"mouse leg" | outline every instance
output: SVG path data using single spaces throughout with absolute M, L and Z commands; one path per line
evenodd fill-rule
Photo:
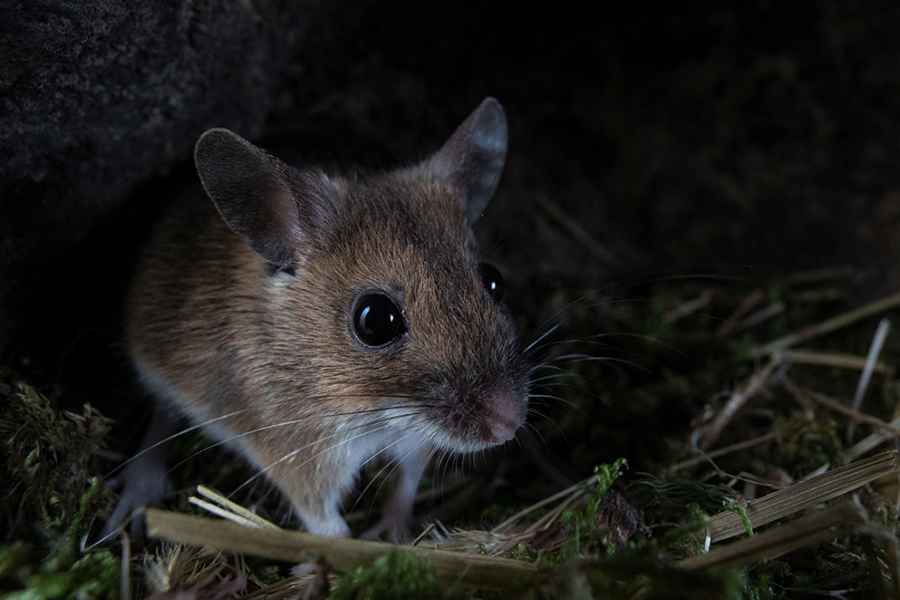
M 338 509 L 338 503 L 327 506 L 324 510 L 319 513 L 314 515 L 306 513 L 301 516 L 301 520 L 303 520 L 308 532 L 317 535 L 334 538 L 352 538 L 351 533 L 349 528 Z
M 307 532 L 320 536 L 336 538 L 351 538 L 351 531 L 341 515 L 342 497 L 352 487 L 355 477 L 356 465 L 347 463 L 347 455 L 340 453 L 329 453 L 327 442 L 324 450 L 317 446 L 310 446 L 308 454 L 293 454 L 286 457 L 278 450 L 278 446 L 269 443 L 264 449 L 265 453 L 255 458 L 254 462 L 266 475 L 273 485 L 279 487 L 291 502 L 295 515 L 299 518 Z M 256 448 L 263 448 L 263 444 L 257 444 Z M 306 447 L 301 441 L 298 446 Z
M 154 409 L 151 421 L 142 439 L 138 453 L 125 464 L 121 474 L 116 477 L 116 481 L 122 488 L 120 500 L 107 523 L 104 533 L 104 537 L 114 534 L 119 525 L 141 507 L 156 505 L 165 494 L 170 491 L 172 486 L 168 476 L 167 453 L 172 441 L 167 439 L 178 429 L 178 421 L 172 417 L 166 407 L 157 404 Z M 138 536 L 142 533 L 141 520 L 134 519 L 131 526 L 132 536 Z
M 385 505 L 381 520 L 373 527 L 362 534 L 360 539 L 377 539 L 382 538 L 393 543 L 403 543 L 411 540 L 411 520 L 414 501 L 420 479 L 429 459 L 432 449 L 430 445 L 417 443 L 417 446 L 412 448 L 404 447 L 396 452 L 397 470 L 398 477 L 394 491 Z

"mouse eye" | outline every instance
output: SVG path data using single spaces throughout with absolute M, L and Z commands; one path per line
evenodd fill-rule
M 501 300 L 503 293 L 503 280 L 499 271 L 493 266 L 487 263 L 480 263 L 478 269 L 484 286 L 493 300 L 497 302 Z
M 399 309 L 391 299 L 381 293 L 370 293 L 359 299 L 353 315 L 353 326 L 358 339 L 364 344 L 371 347 L 383 346 L 400 337 L 406 330 L 406 325 Z

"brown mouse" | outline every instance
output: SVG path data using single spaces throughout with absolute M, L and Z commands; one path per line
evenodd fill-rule
M 211 129 L 201 136 L 195 147 L 195 163 L 207 196 L 176 205 L 162 221 L 147 248 L 131 288 L 127 310 L 127 348 L 141 380 L 159 403 L 140 455 L 126 467 L 124 496 L 112 523 L 162 494 L 165 484 L 164 440 L 175 430 L 176 416 L 186 415 L 212 437 L 227 443 L 275 482 L 291 502 L 307 531 L 331 537 L 351 535 L 339 510 L 361 467 L 374 458 L 396 465 L 397 485 L 380 521 L 367 535 L 399 540 L 408 535 L 414 493 L 427 461 L 436 451 L 475 452 L 511 441 L 526 418 L 530 369 L 519 346 L 513 321 L 499 302 L 503 285 L 498 270 L 480 261 L 472 228 L 497 188 L 508 148 L 505 112 L 497 101 L 489 97 L 470 115 L 438 152 L 415 166 L 370 176 L 343 177 L 316 169 L 293 168 L 226 129 Z

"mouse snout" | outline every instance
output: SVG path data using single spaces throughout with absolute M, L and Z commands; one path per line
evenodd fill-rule
M 484 441 L 495 444 L 501 444 L 513 439 L 525 420 L 525 400 L 514 393 L 509 391 L 500 391 L 492 394 L 485 400 L 486 414 L 484 426 L 481 432 Z

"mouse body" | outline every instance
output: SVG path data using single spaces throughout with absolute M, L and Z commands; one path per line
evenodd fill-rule
M 129 294 L 126 330 L 127 351 L 143 384 L 159 405 L 142 445 L 147 450 L 125 468 L 123 499 L 112 520 L 123 517 L 163 492 L 166 468 L 161 444 L 181 414 L 244 456 L 283 491 L 308 532 L 337 538 L 351 535 L 339 509 L 364 464 L 382 458 L 396 473 L 396 486 L 379 523 L 366 535 L 398 541 L 407 537 L 416 485 L 434 451 L 474 453 L 510 441 L 526 419 L 530 368 L 522 353 L 512 319 L 500 303 L 500 272 L 480 260 L 472 228 L 497 188 L 507 151 L 507 124 L 499 102 L 488 97 L 436 153 L 414 166 L 374 175 L 343 177 L 316 169 L 291 167 L 226 129 L 209 130 L 196 142 L 195 162 L 206 196 L 176 204 L 161 222 L 146 249 Z

